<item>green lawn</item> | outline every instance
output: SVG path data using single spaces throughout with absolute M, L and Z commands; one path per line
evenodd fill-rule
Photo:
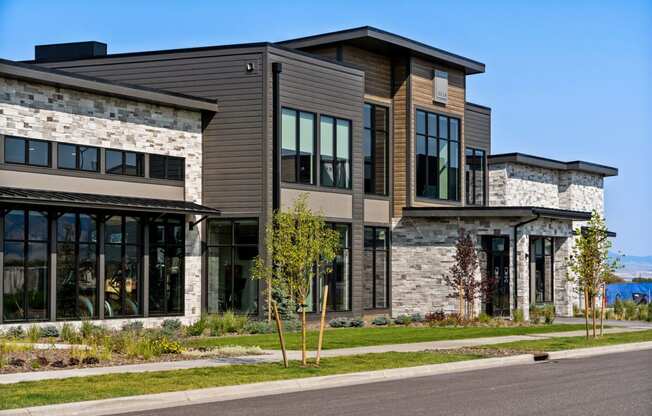
M 29 382 L 6 385 L 0 385 L 0 409 L 6 409 L 120 397 L 251 383 L 267 381 L 302 378 L 337 374 L 444 363 L 480 358 L 479 355 L 444 354 L 428 352 L 410 353 L 393 353 L 370 354 L 322 359 L 321 367 L 299 368 L 299 362 L 292 362 L 289 370 L 276 363 L 247 365 L 159 372 L 121 374 Z
M 376 327 L 332 329 L 325 332 L 323 349 L 330 349 L 421 342 L 472 338 L 502 336 L 571 331 L 584 329 L 584 325 L 555 324 L 535 327 L 501 327 L 497 328 L 477 327 L 444 328 L 440 327 L 404 327 L 400 326 L 383 328 Z M 258 346 L 264 349 L 280 349 L 278 335 L 274 333 L 270 334 L 243 336 L 233 336 L 210 338 L 199 338 L 186 341 L 185 345 L 189 347 L 209 347 L 233 345 L 250 346 Z M 288 349 L 300 350 L 300 333 L 287 333 L 285 338 Z M 315 348 L 317 343 L 318 331 L 308 331 L 308 342 L 309 348 Z
M 529 341 L 521 341 L 492 345 L 488 345 L 482 348 L 493 349 L 505 349 L 516 350 L 526 352 L 547 352 L 583 348 L 595 347 L 637 342 L 652 341 L 652 330 L 645 331 L 611 334 L 594 339 L 589 337 L 588 341 L 584 336 L 580 337 L 567 337 Z

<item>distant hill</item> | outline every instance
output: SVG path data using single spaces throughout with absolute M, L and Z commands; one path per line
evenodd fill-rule
M 637 277 L 652 277 L 652 256 L 628 256 L 626 255 L 621 257 L 621 264 L 623 267 L 616 272 L 617 275 L 624 278 L 629 279 Z M 612 258 L 618 257 L 617 253 L 609 253 Z

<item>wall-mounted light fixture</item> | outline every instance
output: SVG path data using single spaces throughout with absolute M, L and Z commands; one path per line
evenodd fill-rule
M 249 73 L 253 72 L 255 70 L 255 66 L 253 62 L 247 62 L 246 65 L 246 71 Z

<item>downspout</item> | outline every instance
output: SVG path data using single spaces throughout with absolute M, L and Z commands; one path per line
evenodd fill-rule
M 518 223 L 514 225 L 514 240 L 513 245 L 514 267 L 514 310 L 516 310 L 518 306 L 518 297 L 517 293 L 518 287 L 518 251 L 517 244 L 518 228 L 520 227 L 538 220 L 540 218 L 540 214 L 536 213 L 534 218 Z
M 280 201 L 281 197 L 280 186 L 280 168 L 281 164 L 280 155 L 280 131 L 281 127 L 280 118 L 280 75 L 282 71 L 282 63 L 274 62 L 272 65 L 273 80 L 272 81 L 273 92 L 272 90 L 273 100 L 273 156 L 272 167 L 273 172 L 272 177 L 273 185 L 272 208 L 274 211 L 280 209 Z

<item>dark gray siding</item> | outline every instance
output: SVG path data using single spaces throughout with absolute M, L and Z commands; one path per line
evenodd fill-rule
M 263 102 L 263 47 L 258 46 L 249 48 L 176 52 L 148 55 L 122 56 L 48 64 L 47 66 L 96 77 L 218 100 L 219 112 L 206 121 L 203 139 L 203 204 L 223 210 L 225 216 L 235 214 L 258 216 L 263 212 Z M 248 74 L 245 67 L 248 62 L 254 63 L 256 69 Z
M 272 97 L 271 66 L 272 62 L 280 62 L 283 66 L 280 82 L 280 105 L 316 113 L 352 120 L 352 192 L 353 197 L 352 246 L 352 314 L 362 314 L 362 269 L 364 210 L 363 144 L 362 133 L 362 116 L 364 97 L 364 76 L 361 71 L 307 56 L 303 54 L 270 47 L 267 57 L 268 76 L 268 101 L 270 110 L 267 118 L 268 144 L 267 177 L 271 178 Z M 303 188 L 323 192 L 343 192 L 342 190 L 334 191 L 330 188 L 316 186 Z M 271 212 L 271 181 L 268 198 L 268 212 Z M 293 187 L 284 183 L 283 187 Z
M 471 147 L 478 148 L 486 150 L 487 154 L 491 154 L 491 109 L 486 107 L 466 102 L 465 105 L 465 115 L 464 122 L 466 146 Z

